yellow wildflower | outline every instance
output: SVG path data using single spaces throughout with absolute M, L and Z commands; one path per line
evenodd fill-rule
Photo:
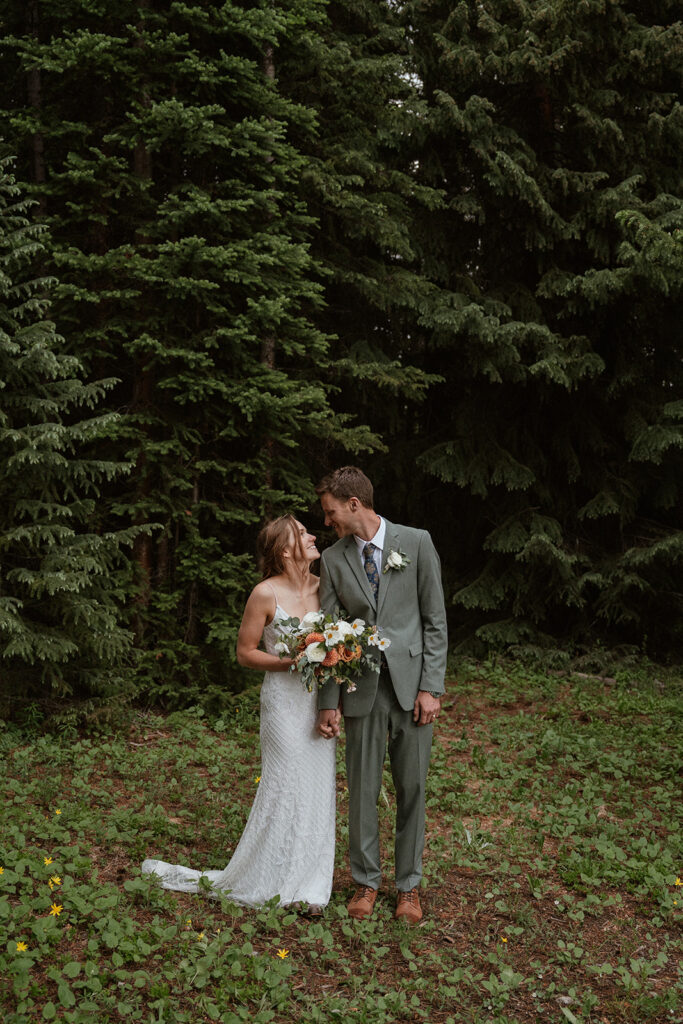
M 62 812 L 61 809 L 57 808 L 56 810 L 55 808 L 55 814 L 57 815 L 61 815 Z
M 197 941 L 200 941 L 204 939 L 204 932 L 200 932 L 197 936 Z
M 282 948 L 277 950 L 277 955 L 279 958 L 284 959 L 288 957 L 289 955 L 289 950 Z
M 22 941 L 18 941 L 16 945 L 16 951 L 19 952 L 27 951 L 28 947 L 26 943 Z
M 0 875 L 4 873 L 4 867 L 0 866 Z
M 44 865 L 48 865 L 52 863 L 54 858 L 50 857 L 44 857 Z
M 259 775 L 255 777 L 254 782 L 258 784 L 260 782 L 261 778 L 261 776 Z
M 61 879 L 58 875 L 55 875 L 51 876 L 50 881 L 51 882 L 55 885 L 60 885 L 61 883 Z
M 502 940 L 501 940 L 503 943 L 507 943 L 508 941 L 509 940 L 505 937 L 502 937 Z
M 63 910 L 63 906 L 52 903 L 50 911 L 50 916 L 59 916 Z
M 677 877 L 675 882 L 675 886 L 682 886 L 683 884 L 683 880 L 679 877 Z

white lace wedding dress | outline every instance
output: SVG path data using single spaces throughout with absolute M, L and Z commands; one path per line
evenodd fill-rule
M 316 695 L 305 690 L 298 674 L 283 671 L 266 673 L 262 684 L 260 731 L 262 765 L 259 786 L 243 833 L 228 865 L 222 870 L 201 871 L 152 859 L 143 861 L 142 872 L 156 874 L 165 889 L 197 893 L 199 878 L 207 878 L 214 890 L 224 892 L 234 902 L 249 906 L 259 906 L 278 895 L 280 906 L 298 902 L 322 906 L 327 905 L 331 893 L 334 862 L 336 741 L 323 738 L 315 731 Z M 265 627 L 263 637 L 266 650 L 272 654 L 281 634 L 280 624 L 287 614 L 278 604 L 273 621 Z

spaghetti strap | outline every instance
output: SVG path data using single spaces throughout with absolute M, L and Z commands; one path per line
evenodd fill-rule
M 280 605 L 278 600 L 277 593 L 275 589 L 268 579 L 267 579 L 262 582 L 264 582 L 268 585 L 272 592 L 276 602 L 276 607 Z

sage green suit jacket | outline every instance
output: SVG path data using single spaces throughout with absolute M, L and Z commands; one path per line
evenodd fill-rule
M 425 531 L 386 522 L 386 529 L 378 594 L 376 604 L 353 535 L 341 539 L 321 555 L 320 598 L 322 610 L 331 615 L 338 608 L 346 612 L 350 618 L 361 618 L 380 627 L 380 635 L 387 637 L 392 643 L 385 653 L 387 665 L 398 701 L 404 710 L 412 710 L 419 689 L 443 693 L 447 651 L 447 627 L 439 559 L 429 534 Z M 369 713 L 374 703 L 379 677 L 377 672 L 369 671 L 358 677 L 356 691 L 347 695 L 345 685 L 341 686 L 343 713 L 349 716 L 361 716 Z M 329 683 L 319 690 L 318 705 L 320 709 L 337 708 L 340 686 Z M 405 568 L 384 570 L 390 551 L 402 552 L 411 562 Z

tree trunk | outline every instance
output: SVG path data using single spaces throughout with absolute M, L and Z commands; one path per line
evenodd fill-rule
M 149 534 L 145 533 L 138 536 L 135 541 L 133 552 L 139 571 L 139 589 L 136 601 L 138 608 L 145 609 L 149 604 L 153 566 L 153 557 L 152 540 Z M 145 505 L 151 489 L 151 484 L 145 451 L 141 446 L 135 464 L 135 478 L 137 482 L 137 501 Z M 132 411 L 141 408 L 148 408 L 151 403 L 152 383 L 150 374 L 143 369 L 135 379 Z M 136 612 L 133 625 L 137 643 L 141 641 L 144 634 L 144 616 Z M 143 507 L 136 515 L 136 524 L 141 525 L 147 522 L 147 514 Z
M 44 184 L 46 180 L 46 171 L 44 145 L 44 137 L 42 132 L 35 132 L 32 137 L 32 153 L 33 179 L 35 184 Z M 42 85 L 40 69 L 36 68 L 27 72 L 27 88 L 29 104 L 38 119 L 42 106 Z M 29 34 L 38 41 L 39 38 L 39 14 L 37 0 L 30 0 L 27 6 L 27 15 Z M 38 201 L 41 214 L 45 212 L 46 205 L 44 191 L 41 190 Z
M 153 567 L 153 550 L 152 539 L 147 533 L 139 537 L 135 546 L 135 553 L 141 576 L 141 587 L 137 603 L 146 608 L 149 602 Z M 151 372 L 144 359 L 137 361 L 134 385 L 133 407 L 147 409 L 152 403 L 153 381 Z M 143 181 L 150 181 L 152 177 L 152 159 L 151 154 L 143 139 L 139 139 L 136 145 L 133 156 L 134 173 Z M 142 449 L 135 464 L 139 482 L 138 500 L 144 501 L 150 490 L 149 472 L 145 472 L 146 466 L 146 457 Z M 144 19 L 140 19 L 137 26 L 138 32 L 134 45 L 136 49 L 144 50 L 146 44 L 142 34 L 144 27 Z M 143 87 L 140 96 L 142 105 L 148 107 L 151 103 L 148 90 Z M 139 0 L 138 11 L 151 10 L 152 0 Z M 149 239 L 143 231 L 138 231 L 135 236 L 138 243 L 145 244 Z M 144 522 L 147 515 L 143 512 L 138 516 L 138 522 Z M 136 634 L 141 635 L 143 626 L 139 620 Z M 144 297 L 140 303 L 144 306 Z
M 199 602 L 199 587 L 196 579 L 191 582 L 188 599 L 187 619 L 184 639 L 186 643 L 195 644 L 198 638 L 198 631 L 197 614 Z M 193 485 L 193 490 L 192 499 L 194 510 L 198 507 L 200 495 L 199 478 L 198 474 L 195 474 Z
M 274 336 L 268 336 L 263 339 L 260 358 L 261 363 L 269 369 L 274 369 L 275 365 L 276 344 Z M 272 439 L 268 439 L 264 444 L 265 464 L 264 482 L 267 488 L 271 490 L 273 482 L 272 468 L 274 456 L 274 447 Z M 263 62 L 263 70 L 266 77 L 272 83 L 275 79 L 274 50 L 272 44 L 268 44 L 265 48 Z M 267 163 L 273 163 L 274 157 L 270 154 L 265 157 Z M 267 502 L 266 511 L 269 516 L 272 510 Z

